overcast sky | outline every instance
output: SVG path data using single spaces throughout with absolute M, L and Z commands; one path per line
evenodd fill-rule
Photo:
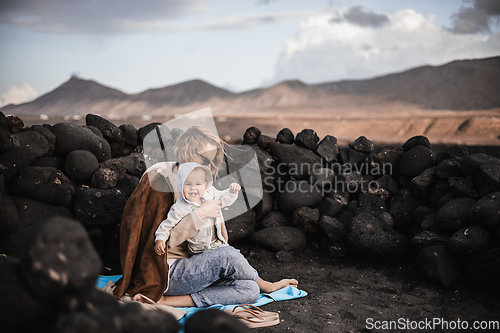
M 74 75 L 129 93 L 135 93 L 198 78 L 235 92 L 271 85 L 286 79 L 298 79 L 308 83 L 367 78 L 400 71 L 426 64 L 439 65 L 458 59 L 481 58 L 500 55 L 500 0 L 237 0 L 144 0 L 140 1 L 124 0 L 22 0 L 10 1 L 0 0 L 0 105 L 29 101 L 54 89 Z

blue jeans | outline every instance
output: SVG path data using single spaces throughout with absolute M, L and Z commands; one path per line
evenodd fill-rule
M 258 274 L 256 270 L 251 266 L 243 255 L 236 249 L 231 246 L 225 246 L 197 254 L 190 257 L 176 260 L 170 268 L 169 279 L 169 286 L 164 295 L 170 296 L 183 295 L 190 295 L 193 301 L 197 307 L 205 307 L 216 304 L 228 305 L 233 304 L 237 304 L 252 303 L 256 302 L 260 293 L 260 289 L 257 284 Z

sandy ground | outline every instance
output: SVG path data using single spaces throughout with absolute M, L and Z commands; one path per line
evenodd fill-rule
M 346 144 L 363 135 L 377 144 L 399 144 L 416 135 L 426 135 L 432 143 L 441 144 L 482 145 L 500 145 L 500 109 L 473 111 L 424 110 L 412 108 L 393 109 L 380 107 L 367 109 L 315 110 L 275 110 L 264 112 L 254 112 L 250 115 L 215 115 L 215 121 L 219 136 L 227 141 L 234 141 L 242 138 L 243 134 L 248 127 L 253 126 L 260 128 L 264 134 L 275 137 L 282 128 L 289 127 L 295 134 L 306 128 L 314 129 L 321 138 L 327 135 L 333 135 L 338 139 L 340 144 Z M 70 122 L 85 125 L 85 117 L 59 117 L 42 120 L 37 116 L 20 116 L 27 126 L 45 123 L 54 124 L 60 122 Z M 145 120 L 137 116 L 124 119 L 110 119 L 115 125 L 131 124 L 139 128 L 151 122 L 163 123 L 172 117 L 157 117 Z
M 289 263 L 278 262 L 274 257 L 274 253 L 253 247 L 247 243 L 241 243 L 234 246 L 239 247 L 262 278 L 272 281 L 287 277 L 298 279 L 300 289 L 307 291 L 308 296 L 298 299 L 273 303 L 263 306 L 264 310 L 279 312 L 281 323 L 276 326 L 256 329 L 260 332 L 404 332 L 411 331 L 400 326 L 395 329 L 375 329 L 375 322 L 383 326 L 383 321 L 395 321 L 399 324 L 411 321 L 410 325 L 415 325 L 422 321 L 444 320 L 450 322 L 467 321 L 470 329 L 463 332 L 484 331 L 471 329 L 474 321 L 499 321 L 500 305 L 497 294 L 471 286 L 465 277 L 455 282 L 448 291 L 422 279 L 412 261 L 399 264 L 389 264 L 368 262 L 352 259 L 334 259 L 325 253 L 309 245 L 303 253 L 295 253 L 293 261 Z M 446 330 L 439 324 L 432 329 L 417 329 L 416 332 L 452 332 L 457 330 Z

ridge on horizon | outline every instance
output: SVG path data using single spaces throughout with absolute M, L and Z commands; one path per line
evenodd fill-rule
M 266 88 L 257 88 L 236 93 L 209 83 L 201 79 L 194 79 L 159 88 L 151 88 L 135 94 L 128 94 L 117 89 L 108 87 L 90 79 L 83 79 L 74 75 L 55 89 L 29 102 L 16 105 L 10 104 L 0 108 L 1 112 L 15 114 L 53 114 L 51 115 L 98 113 L 105 115 L 109 113 L 116 114 L 155 113 L 195 107 L 204 103 L 241 112 L 291 107 L 298 108 L 327 108 L 333 96 L 345 96 L 349 97 L 370 96 L 388 101 L 397 101 L 415 104 L 427 109 L 473 110 L 487 109 L 500 107 L 500 56 L 481 59 L 457 60 L 439 66 L 425 65 L 399 72 L 367 79 L 343 80 L 313 84 L 309 84 L 299 80 L 285 80 Z

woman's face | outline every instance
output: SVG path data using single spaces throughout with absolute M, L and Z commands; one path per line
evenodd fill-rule
M 216 167 L 213 163 L 217 153 L 217 146 L 214 145 L 210 143 L 209 143 L 205 145 L 205 149 L 201 151 L 197 152 L 199 153 L 195 155 L 194 154 L 192 162 L 195 162 L 202 165 L 208 166 L 209 168 L 213 166 L 214 168 Z

